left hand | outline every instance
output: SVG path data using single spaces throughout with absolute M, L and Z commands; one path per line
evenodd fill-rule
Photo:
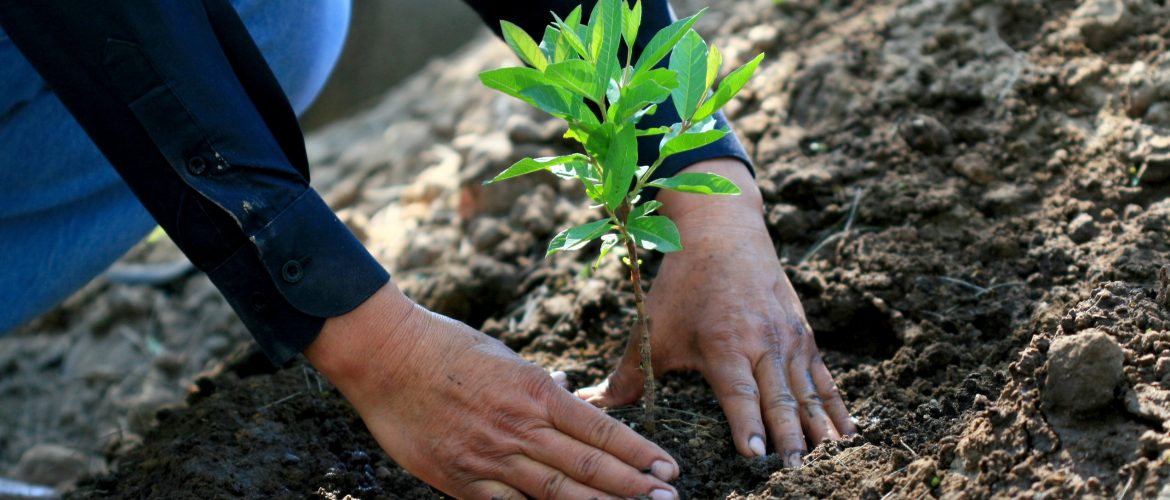
M 652 363 L 656 375 L 675 370 L 699 370 L 711 385 L 730 423 L 736 450 L 744 456 L 763 456 L 769 437 L 775 452 L 783 454 L 786 467 L 798 467 L 807 448 L 806 436 L 814 443 L 856 433 L 851 417 L 818 350 L 800 302 L 779 263 L 762 215 L 762 198 L 753 178 L 742 164 L 734 160 L 712 160 L 690 166 L 683 171 L 713 172 L 733 180 L 744 192 L 738 196 L 704 196 L 663 190 L 657 198 L 665 204 L 660 211 L 677 222 L 685 250 L 666 255 L 646 300 L 651 321 Z M 643 395 L 642 374 L 639 367 L 640 335 L 632 335 L 617 369 L 599 385 L 578 390 L 577 395 L 598 406 L 609 407 L 632 404 Z

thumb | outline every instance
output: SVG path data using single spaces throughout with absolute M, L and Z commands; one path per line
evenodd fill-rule
M 606 379 L 597 385 L 578 389 L 575 395 L 598 407 L 614 407 L 627 405 L 636 402 L 643 394 L 643 382 L 644 378 L 640 366 L 640 335 L 635 334 L 630 336 L 624 353 L 616 368 Z

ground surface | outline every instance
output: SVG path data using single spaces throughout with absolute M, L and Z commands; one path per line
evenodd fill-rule
M 1159 1 L 920 0 L 865 2 L 717 1 L 701 26 L 737 65 L 762 50 L 769 53 L 760 75 L 728 113 L 756 159 L 770 230 L 830 366 L 861 425 L 861 437 L 817 447 L 799 470 L 783 470 L 777 460 L 736 458 L 719 407 L 699 377 L 667 376 L 663 426 L 652 438 L 676 455 L 684 471 L 677 487 L 689 498 L 831 496 L 850 498 L 1070 496 L 1151 497 L 1170 494 L 1170 276 L 1158 276 L 1170 253 L 1170 51 L 1170 7 Z M 253 496 L 402 497 L 435 495 L 383 455 L 338 393 L 304 364 L 277 371 L 248 349 L 245 334 L 203 277 L 190 277 L 160 288 L 98 283 L 55 312 L 0 344 L 0 425 L 19 430 L 0 437 L 0 464 L 25 480 L 48 444 L 62 445 L 109 473 L 83 483 L 78 496 L 190 492 L 192 497 Z M 567 371 L 574 385 L 601 379 L 623 346 L 630 301 L 615 261 L 588 278 L 577 277 L 587 255 L 539 258 L 551 233 L 590 216 L 572 190 L 546 178 L 480 189 L 479 181 L 521 157 L 561 151 L 557 125 L 479 87 L 475 73 L 513 61 L 496 41 L 484 38 L 446 63 L 433 65 L 366 114 L 316 134 L 310 141 L 318 187 L 416 300 L 498 336 L 538 365 Z M 137 249 L 133 260 L 170 256 L 164 243 Z M 640 429 L 638 409 L 622 408 L 611 413 Z M 179 387 L 204 368 L 181 405 Z

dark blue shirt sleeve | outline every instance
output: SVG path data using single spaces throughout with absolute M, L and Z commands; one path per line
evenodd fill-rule
M 234 10 L 225 0 L 136 1 L 132 0 L 0 0 L 0 25 L 63 102 L 161 226 L 198 268 L 208 273 L 272 361 L 282 364 L 304 350 L 315 338 L 326 318 L 351 311 L 389 280 L 388 275 L 310 187 L 303 139 L 294 112 Z
M 578 5 L 582 5 L 583 16 L 587 19 L 597 0 L 546 0 L 535 2 L 513 2 L 493 0 L 465 0 L 481 17 L 497 35 L 501 36 L 500 20 L 506 20 L 520 26 L 536 40 L 542 39 L 545 27 L 553 20 L 552 12 L 563 18 Z M 654 173 L 653 178 L 670 177 L 688 166 L 701 161 L 724 157 L 737 159 L 754 174 L 752 162 L 737 137 L 732 133 L 709 145 L 672 156 L 666 159 Z M 675 17 L 667 0 L 642 0 L 643 16 L 640 31 L 633 48 L 635 60 L 654 35 L 674 21 Z M 659 105 L 655 114 L 644 117 L 638 125 L 642 128 L 649 128 L 677 123 L 681 118 L 670 99 Z M 658 157 L 660 135 L 639 137 L 638 141 L 639 149 L 639 164 L 646 165 L 653 163 Z M 714 116 L 718 127 L 726 129 L 730 127 L 723 113 L 718 111 Z M 651 199 L 656 193 L 656 189 L 647 189 L 644 198 Z M 660 65 L 666 65 L 669 58 L 664 58 Z

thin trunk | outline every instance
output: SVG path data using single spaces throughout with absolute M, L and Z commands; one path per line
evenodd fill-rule
M 652 364 L 650 330 L 650 318 L 646 311 L 643 293 L 636 245 L 631 237 L 627 234 L 625 238 L 625 242 L 629 258 L 631 277 L 633 284 L 638 323 L 641 327 L 640 351 L 641 359 L 640 367 L 644 375 L 644 409 L 645 413 L 644 424 L 648 433 L 653 433 L 655 429 L 656 409 L 656 389 Z

